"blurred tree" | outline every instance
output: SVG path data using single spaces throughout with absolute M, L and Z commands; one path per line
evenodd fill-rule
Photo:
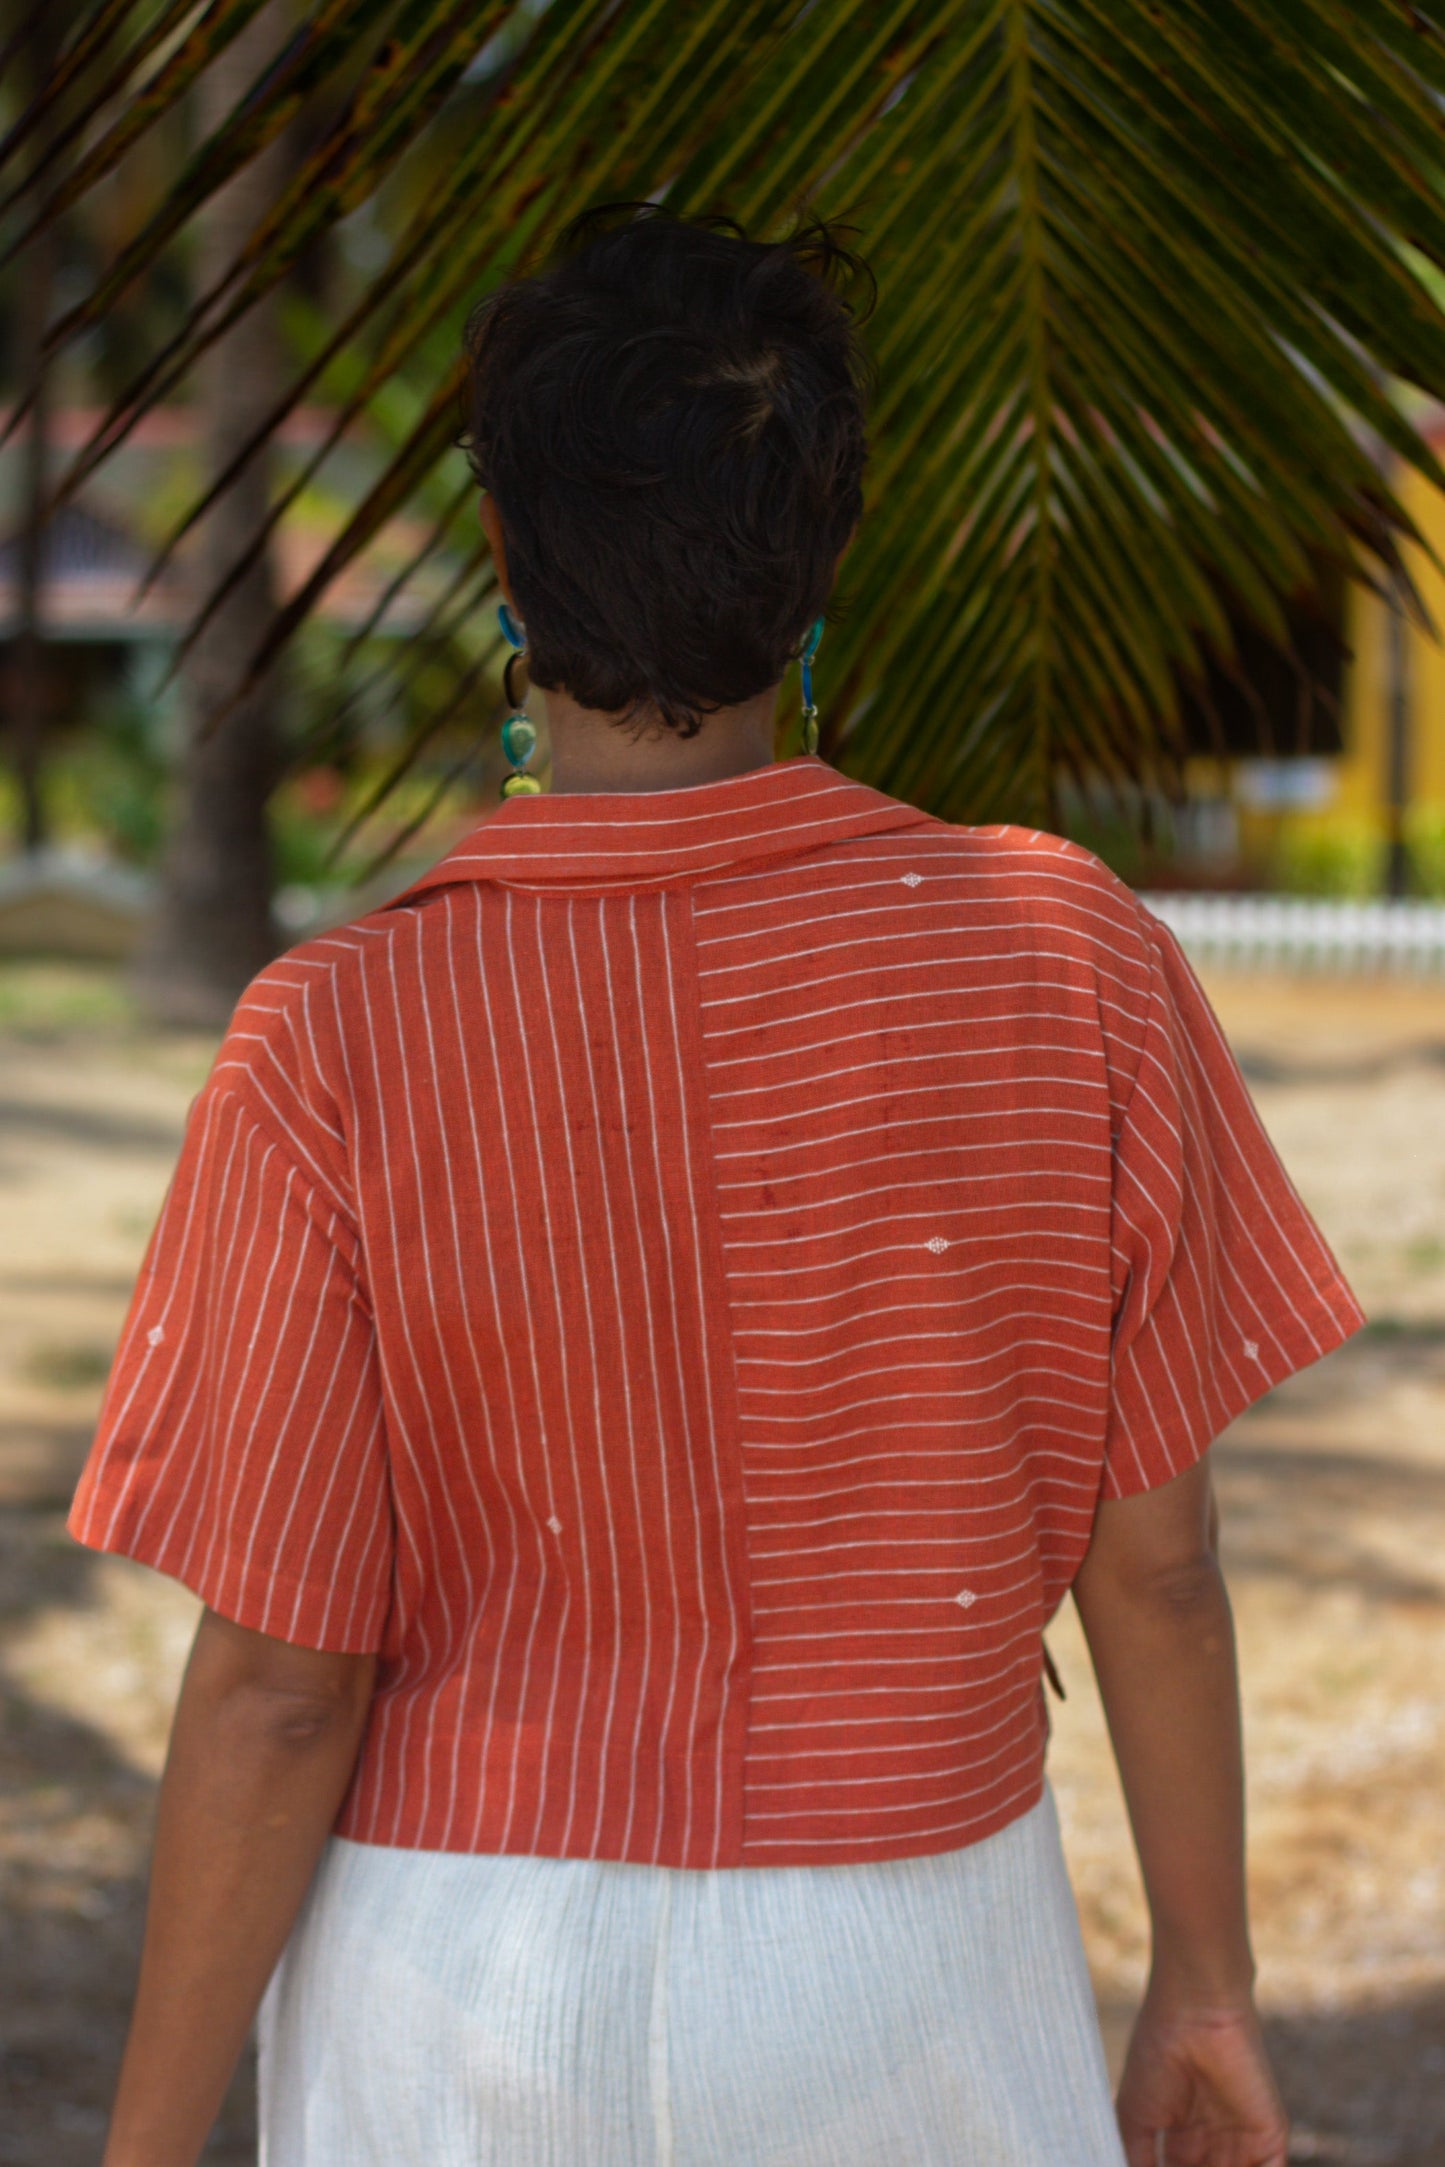
M 49 767 L 55 753 L 57 729 L 75 720 L 73 674 L 56 656 L 41 622 L 43 575 L 57 542 L 48 520 L 54 461 L 53 435 L 59 408 L 114 398 L 154 346 L 175 331 L 186 298 L 185 243 L 161 251 L 108 314 L 65 350 L 47 353 L 44 338 L 59 306 L 87 290 L 119 246 L 152 212 L 185 156 L 190 115 L 178 108 L 166 114 L 133 151 L 61 218 L 42 224 L 0 278 L 0 396 L 27 399 L 31 415 L 18 451 L 19 487 L 3 555 L 16 571 L 15 633 L 0 650 L 0 742 L 15 772 L 16 834 L 22 848 L 33 849 L 50 839 Z M 9 129 L 53 79 L 67 24 L 67 11 L 40 0 L 0 0 L 0 129 Z M 18 161 L 43 161 L 62 114 L 55 105 L 42 108 Z
M 823 752 L 854 773 L 956 818 L 1050 819 L 1061 783 L 1167 771 L 1181 686 L 1243 621 L 1285 638 L 1284 599 L 1322 562 L 1391 582 L 1407 525 L 1383 475 L 1382 449 L 1445 482 L 1397 387 L 1445 394 L 1445 318 L 1429 279 L 1445 260 L 1440 144 L 1445 45 L 1433 14 L 1386 0 L 837 0 L 305 0 L 286 46 L 209 131 L 165 198 L 51 335 L 53 351 L 101 321 L 179 232 L 322 98 L 337 102 L 300 170 L 235 225 L 229 260 L 200 282 L 189 320 L 128 381 L 66 482 L 72 488 L 334 229 L 348 244 L 356 275 L 205 501 L 226 497 L 303 394 L 333 399 L 337 425 L 394 410 L 404 387 L 411 417 L 306 587 L 277 611 L 240 677 L 252 692 L 329 582 L 446 466 L 455 426 L 455 337 L 463 309 L 583 206 L 621 196 L 731 212 L 757 231 L 777 230 L 800 202 L 855 220 L 882 287 L 872 339 L 881 374 L 867 517 L 848 567 L 852 600 L 825 648 Z M 33 126 L 0 143 L 0 209 L 15 213 L 15 242 L 84 199 L 256 17 L 262 1 L 98 0 L 67 42 L 52 103 L 72 115 L 38 175 L 24 171 Z M 469 608 L 488 591 L 485 556 L 452 545 Z M 255 529 L 253 552 L 284 508 L 285 490 Z M 458 660 L 458 702 L 476 664 Z
M 37 851 L 49 840 L 42 783 L 42 749 L 49 698 L 41 619 L 49 485 L 52 370 L 46 344 L 53 306 L 61 233 L 53 221 L 33 232 L 24 254 L 15 319 L 16 375 L 31 409 L 26 437 L 17 559 L 16 626 L 6 680 L 11 738 L 20 807 L 22 848 Z M 32 5 L 13 26 L 16 71 L 32 100 L 39 97 L 50 79 L 59 43 L 59 25 L 51 9 Z M 46 129 L 37 129 L 32 154 L 38 162 L 46 151 Z
M 150 1012 L 169 1022 L 217 1022 L 250 978 L 274 956 L 280 943 L 271 911 L 273 868 L 266 808 L 280 769 L 282 674 L 273 665 L 239 701 L 232 698 L 274 617 L 277 596 L 271 550 L 263 545 L 251 558 L 191 645 L 183 669 L 188 732 L 178 778 L 177 811 L 163 866 L 160 908 L 137 968 L 137 987 Z M 215 481 L 253 437 L 284 388 L 285 365 L 274 291 L 210 344 L 199 362 L 199 405 L 207 480 Z M 198 218 L 196 280 L 202 293 L 214 285 L 273 203 L 282 185 L 285 139 L 279 136 L 205 201 Z M 204 523 L 204 578 L 213 591 L 239 566 L 268 516 L 272 487 L 271 447 L 264 435 L 229 489 L 215 497 Z M 257 12 L 200 77 L 197 96 L 202 136 L 222 128 L 282 43 L 286 27 L 274 3 Z

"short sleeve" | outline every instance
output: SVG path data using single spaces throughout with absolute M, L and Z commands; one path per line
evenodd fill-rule
M 1358 1329 L 1364 1315 L 1274 1150 L 1203 990 L 1170 931 L 1140 906 L 1149 951 L 1150 985 L 1142 1051 L 1116 1133 L 1113 1175 L 1114 1308 L 1111 1397 L 1102 1495 L 1116 1498 L 1160 1486 L 1193 1464 L 1230 1421 L 1280 1381 L 1322 1357 Z
M 372 1322 L 359 1276 L 356 1238 L 336 1206 L 308 1177 L 282 1135 L 267 1128 L 237 1090 L 213 1079 L 193 1109 L 180 1159 L 144 1264 L 106 1394 L 98 1432 L 70 1514 L 69 1530 L 84 1545 L 128 1555 L 181 1580 L 214 1610 L 244 1626 L 317 1649 L 367 1653 L 379 1649 L 390 1603 L 393 1537 L 381 1394 Z

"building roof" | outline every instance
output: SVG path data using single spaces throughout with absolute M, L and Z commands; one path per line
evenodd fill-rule
M 146 594 L 141 592 L 150 554 L 121 524 L 79 503 L 65 505 L 48 524 L 43 544 L 40 616 L 42 635 L 52 640 L 126 641 L 174 635 L 184 623 L 189 605 L 177 578 L 163 574 Z M 14 638 L 19 628 L 20 547 L 14 535 L 0 543 L 0 639 Z
M 142 593 L 154 541 L 140 510 L 159 498 L 182 504 L 199 448 L 200 415 L 195 408 L 168 408 L 146 416 L 90 483 L 52 520 L 41 605 L 42 633 L 57 641 L 130 641 L 179 636 L 202 597 L 194 535 L 150 588 Z M 302 504 L 288 512 L 276 541 L 278 586 L 283 599 L 297 591 L 323 556 L 348 505 L 360 501 L 378 471 L 379 452 L 355 431 L 347 433 L 327 469 L 327 493 L 338 500 L 337 515 Z M 425 519 L 401 516 L 387 522 L 365 551 L 334 580 L 316 615 L 348 631 L 365 623 L 387 586 L 428 532 Z M 0 448 L 0 640 L 14 637 L 18 620 L 19 455 L 23 432 Z M 396 637 L 412 631 L 455 566 L 439 554 L 410 578 L 388 606 L 379 630 Z M 284 462 L 319 447 L 333 420 L 323 408 L 301 408 L 277 433 Z M 66 407 L 51 422 L 50 441 L 61 460 L 82 450 L 102 417 L 98 411 Z M 0 407 L 0 431 L 9 415 Z

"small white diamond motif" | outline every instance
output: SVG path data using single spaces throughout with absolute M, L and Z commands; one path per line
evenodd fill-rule
M 950 1245 L 948 1239 L 939 1235 L 935 1235 L 927 1240 L 925 1246 L 931 1251 L 936 1254 L 946 1251 Z
M 966 1609 L 972 1606 L 976 1602 L 977 1597 L 975 1592 L 967 1588 L 960 1591 L 955 1599 L 959 1606 Z
M 164 1329 L 159 1325 L 155 1325 L 146 1333 L 147 1341 L 150 1346 L 154 1347 L 160 1344 L 164 1338 Z
M 1259 1354 L 1259 1344 L 1251 1340 L 1245 1340 L 1243 1350 L 1247 1358 L 1253 1360 L 1257 1359 Z
M 555 1533 L 560 1533 L 562 1530 L 562 1523 L 555 1515 L 549 1519 L 547 1526 Z
M 921 882 L 922 876 L 915 872 L 910 872 L 901 876 L 902 882 L 911 887 L 917 886 Z

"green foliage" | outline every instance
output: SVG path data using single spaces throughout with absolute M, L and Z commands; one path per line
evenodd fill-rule
M 1445 805 L 1436 804 L 1416 807 L 1406 820 L 1406 843 L 1412 892 L 1423 897 L 1445 901 Z
M 108 1343 L 43 1343 L 30 1347 L 20 1370 L 27 1381 L 52 1391 L 70 1392 L 91 1388 L 104 1383 L 112 1365 L 114 1350 Z
M 169 808 L 169 758 L 163 734 L 149 706 L 135 697 L 115 701 L 86 736 L 59 764 L 59 773 L 71 802 L 69 824 L 101 833 L 116 856 L 140 866 L 152 866 L 158 859 L 164 842 Z
M 106 855 L 139 867 L 151 867 L 157 860 L 164 837 L 168 803 L 165 777 L 133 758 L 125 748 L 97 733 L 87 733 L 86 740 L 69 745 L 46 763 L 43 786 L 49 831 L 57 846 L 100 845 Z M 12 775 L 0 774 L 0 831 L 14 835 L 19 825 L 19 800 Z
M 1386 840 L 1377 825 L 1353 816 L 1334 814 L 1284 826 L 1271 866 L 1275 884 L 1290 892 L 1324 896 L 1365 897 L 1383 893 L 1387 854 Z M 1406 816 L 1405 833 L 1408 893 L 1422 899 L 1445 900 L 1445 805 L 1418 806 Z
M 1434 275 L 1445 262 L 1439 119 L 1445 48 L 1433 17 L 1380 0 L 702 0 L 309 0 L 288 46 L 56 333 L 77 337 L 166 249 L 187 216 L 298 112 L 335 103 L 307 158 L 185 326 L 125 388 L 75 469 L 81 476 L 186 377 L 210 339 L 357 209 L 380 203 L 392 224 L 389 259 L 332 323 L 291 387 L 370 416 L 404 377 L 414 402 L 386 474 L 339 526 L 319 575 L 281 616 L 270 646 L 294 635 L 322 590 L 399 507 L 453 487 L 451 358 L 463 309 L 583 206 L 624 195 L 734 213 L 760 233 L 780 230 L 801 202 L 856 221 L 882 290 L 872 337 L 881 376 L 867 514 L 819 673 L 825 753 L 852 772 L 957 818 L 1050 817 L 1060 781 L 1097 773 L 1140 780 L 1165 765 L 1177 674 L 1207 637 L 1226 644 L 1225 601 L 1281 632 L 1280 598 L 1310 575 L 1310 554 L 1388 573 L 1405 523 L 1366 444 L 1372 438 L 1439 481 L 1435 458 L 1392 394 L 1395 383 L 1445 395 L 1445 325 Z M 199 67 L 256 0 L 211 0 L 128 101 L 111 94 L 15 204 L 17 226 L 76 200 L 172 110 Z M 112 37 L 55 99 L 72 120 L 153 25 L 155 0 L 105 0 Z M 485 660 L 452 645 L 453 701 L 465 704 Z M 0 189 L 19 182 L 23 160 L 0 149 Z M 474 603 L 489 576 L 476 554 Z
M 481 815 L 477 795 L 438 763 L 418 763 L 387 790 L 383 807 L 372 817 L 358 817 L 374 795 L 383 770 L 359 770 L 348 782 L 331 770 L 317 769 L 293 777 L 276 792 L 269 811 L 277 888 L 300 887 L 321 895 L 345 890 L 358 870 L 383 858 L 395 889 L 405 885 L 408 864 L 417 855 L 404 848 L 425 827 L 433 838 L 469 826 Z M 347 836 L 357 838 L 347 863 L 337 863 Z M 437 854 L 421 850 L 425 863 Z
M 1372 823 L 1342 814 L 1333 814 L 1302 822 L 1284 822 L 1270 865 L 1271 884 L 1289 893 L 1323 897 L 1362 898 L 1381 893 L 1386 855 L 1384 839 Z
M 329 885 L 336 878 L 330 859 L 343 825 L 344 784 L 329 771 L 324 770 L 293 777 L 274 794 L 270 809 L 270 827 L 277 885 L 316 888 Z M 318 777 L 327 787 L 335 780 L 335 797 L 329 787 L 315 788 Z
M 446 637 L 417 636 L 398 660 L 395 641 L 347 638 L 333 624 L 311 621 L 302 630 L 289 675 L 287 768 L 270 808 L 277 884 L 329 890 L 344 886 L 382 856 L 426 840 L 494 796 L 502 767 L 492 722 L 501 690 L 484 671 L 471 699 L 456 702 L 455 654 Z M 157 692 L 161 660 L 152 658 L 107 687 L 93 702 L 83 726 L 58 742 L 45 763 L 44 793 L 51 834 L 63 846 L 99 847 L 103 854 L 147 871 L 158 867 L 172 815 L 177 721 L 174 696 Z M 0 833 L 16 833 L 20 811 L 13 772 L 0 765 Z
M 11 1038 L 43 1043 L 71 1033 L 122 1033 L 136 1023 L 135 1006 L 115 966 L 67 960 L 0 956 L 0 1032 Z

